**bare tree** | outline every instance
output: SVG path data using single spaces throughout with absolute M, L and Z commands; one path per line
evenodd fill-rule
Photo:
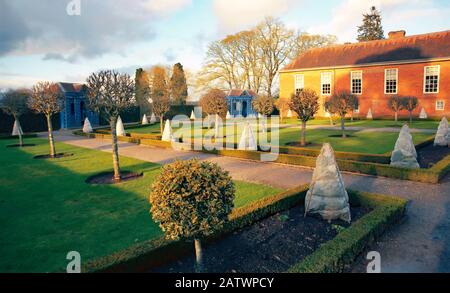
M 295 36 L 293 47 L 290 58 L 293 60 L 297 58 L 301 54 L 310 49 L 315 48 L 319 48 L 328 46 L 336 43 L 337 39 L 335 35 L 313 35 L 303 32 L 297 32 Z
M 164 120 L 164 116 L 170 109 L 170 100 L 168 96 L 166 95 L 160 95 L 158 96 L 154 96 L 152 99 L 152 104 L 153 112 L 160 120 L 160 130 L 161 134 L 163 134 Z
M 294 32 L 286 28 L 284 24 L 279 20 L 268 17 L 257 26 L 256 30 L 258 33 L 258 37 L 263 53 L 263 59 L 265 71 L 266 85 L 266 91 L 269 97 L 272 97 L 272 88 L 276 77 L 283 64 L 285 64 L 291 55 L 294 39 Z
M 127 74 L 121 74 L 115 71 L 105 70 L 90 75 L 87 80 L 88 92 L 88 107 L 93 111 L 101 114 L 109 122 L 112 136 L 112 150 L 114 174 L 114 181 L 120 181 L 121 177 L 118 146 L 116 128 L 117 120 L 121 112 L 130 108 L 136 103 L 135 98 L 135 84 L 132 78 Z
M 418 104 L 418 99 L 415 97 L 403 97 L 402 100 L 403 108 L 409 112 L 409 120 L 411 125 L 413 121 L 412 116 L 412 112 L 417 108 Z
M 252 103 L 253 108 L 259 113 L 263 115 L 268 116 L 273 113 L 274 107 L 274 99 L 270 97 L 262 95 L 260 95 L 253 100 Z
M 315 91 L 311 89 L 305 89 L 292 95 L 291 101 L 289 105 L 291 110 L 297 113 L 298 116 L 302 123 L 301 138 L 301 146 L 305 146 L 306 142 L 305 138 L 306 128 L 307 121 L 314 117 L 319 109 L 319 102 L 318 104 L 319 97 Z
M 219 89 L 212 89 L 206 93 L 200 100 L 200 105 L 203 111 L 211 115 L 215 115 L 216 119 L 215 128 L 215 132 L 217 138 L 219 134 L 219 130 L 218 119 L 220 117 L 225 117 L 228 109 L 228 106 L 225 93 Z
M 394 96 L 390 98 L 388 102 L 388 106 L 395 114 L 395 120 L 397 123 L 398 119 L 398 112 L 402 110 L 404 107 L 403 101 L 401 97 L 397 96 Z
M 345 131 L 345 117 L 349 112 L 354 111 L 355 107 L 357 104 L 357 97 L 349 92 L 345 91 L 334 94 L 325 103 L 325 107 L 326 111 L 332 114 L 338 114 L 341 119 L 341 123 L 342 137 L 345 138 L 347 137 Z
M 46 82 L 39 82 L 33 87 L 31 96 L 28 101 L 28 105 L 30 109 L 37 113 L 44 114 L 46 117 L 48 129 L 48 136 L 50 147 L 50 157 L 55 159 L 56 153 L 53 134 L 52 117 L 55 114 L 61 112 L 64 103 L 61 94 L 59 87 L 56 83 Z
M 280 121 L 283 122 L 284 114 L 286 112 L 290 109 L 289 103 L 290 103 L 288 99 L 284 98 L 280 98 L 275 101 L 275 106 L 278 110 L 280 115 Z
M 11 90 L 5 93 L 3 97 L 0 101 L 0 108 L 8 115 L 13 116 L 16 126 L 20 129 L 20 116 L 25 113 L 28 109 L 27 101 L 31 94 L 28 90 L 22 89 L 20 90 Z M 19 138 L 19 146 L 22 147 L 23 145 L 23 138 L 22 133 L 20 130 L 18 134 Z

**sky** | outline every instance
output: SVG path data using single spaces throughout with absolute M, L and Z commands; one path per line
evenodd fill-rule
M 113 69 L 133 75 L 136 68 L 160 64 L 171 65 L 180 61 L 191 73 L 201 68 L 208 44 L 229 34 L 252 27 L 267 16 L 278 17 L 290 28 L 316 34 L 335 34 L 340 42 L 356 42 L 357 26 L 361 24 L 362 14 L 374 5 L 381 10 L 385 32 L 403 29 L 410 35 L 446 30 L 450 30 L 450 0 L 239 0 L 15 0 L 0 0 L 0 89 L 28 87 L 41 80 L 73 82 L 83 82 L 90 73 L 103 69 Z

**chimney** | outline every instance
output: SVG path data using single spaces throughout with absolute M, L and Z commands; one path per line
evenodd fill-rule
M 401 30 L 397 31 L 393 31 L 389 32 L 388 37 L 390 39 L 397 39 L 405 37 L 406 33 L 406 31 L 404 30 Z

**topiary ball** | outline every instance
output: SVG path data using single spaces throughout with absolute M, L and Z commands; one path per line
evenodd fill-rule
M 161 173 L 153 184 L 149 200 L 151 207 L 150 211 L 154 221 L 158 223 L 168 239 L 194 239 L 209 235 L 223 226 L 234 206 L 235 188 L 230 175 L 216 164 L 208 162 L 201 162 L 196 159 L 185 161 L 178 161 L 164 166 Z

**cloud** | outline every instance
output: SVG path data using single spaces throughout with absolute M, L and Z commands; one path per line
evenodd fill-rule
M 144 6 L 149 10 L 156 13 L 163 15 L 167 15 L 176 12 L 181 9 L 191 4 L 193 0 L 153 0 L 151 1 L 146 1 Z
M 251 27 L 268 16 L 278 17 L 287 12 L 294 7 L 302 3 L 302 0 L 280 0 L 276 1 L 270 0 L 214 0 L 213 7 L 214 12 L 218 20 L 220 29 L 222 32 L 229 33 L 234 32 Z
M 81 57 L 92 58 L 108 53 L 126 54 L 127 47 L 134 43 L 153 39 L 156 35 L 152 28 L 154 22 L 171 13 L 175 12 L 191 2 L 187 0 L 136 0 L 132 1 L 122 0 L 107 1 L 103 0 L 81 0 L 81 16 L 69 16 L 65 9 L 71 0 L 0 0 L 0 56 L 40 54 L 44 55 L 44 60 L 62 60 L 70 62 L 74 62 Z
M 355 41 L 357 34 L 357 27 L 361 24 L 362 18 L 362 14 L 368 12 L 371 6 L 376 6 L 381 12 L 383 20 L 382 23 L 386 34 L 392 30 L 406 29 L 408 34 L 408 28 L 420 29 L 420 24 L 417 23 L 418 19 L 422 19 L 422 21 L 429 19 L 446 19 L 450 9 L 434 8 L 434 1 L 410 0 L 345 0 L 332 11 L 333 17 L 328 22 L 309 28 L 307 32 L 326 34 L 333 34 L 338 36 L 340 42 L 351 41 Z

